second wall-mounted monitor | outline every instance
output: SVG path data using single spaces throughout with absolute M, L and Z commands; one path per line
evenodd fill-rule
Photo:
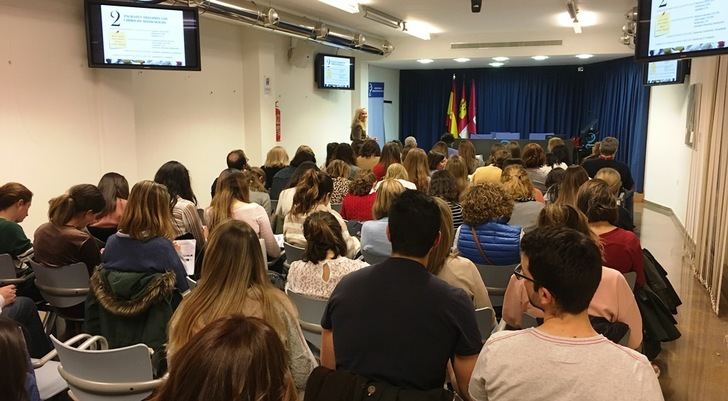
M 688 73 L 690 62 L 689 60 L 666 60 L 646 63 L 644 67 L 645 68 L 644 77 L 644 85 L 649 86 L 661 85 L 680 84 L 684 83 L 686 74 Z
M 355 85 L 354 81 L 355 61 L 354 57 L 339 56 L 319 53 L 316 57 L 315 66 L 315 81 L 317 82 L 318 88 L 327 89 L 354 90 Z

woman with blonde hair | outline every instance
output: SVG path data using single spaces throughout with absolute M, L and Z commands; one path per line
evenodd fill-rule
M 440 241 L 430 254 L 427 267 L 428 271 L 454 287 L 463 289 L 473 302 L 475 309 L 492 306 L 485 284 L 477 268 L 473 262 L 458 255 L 457 251 L 453 251 L 452 246 L 454 238 L 453 220 L 449 205 L 442 199 L 434 198 L 440 210 L 441 221 L 440 234 Z
M 361 234 L 361 243 L 362 253 L 373 256 L 384 257 L 389 257 L 391 253 L 391 243 L 387 237 L 386 232 L 388 224 L 388 212 L 395 199 L 407 189 L 396 179 L 384 179 L 376 192 L 376 196 L 372 210 L 372 214 L 373 220 L 367 221 L 362 225 Z
M 289 367 L 289 361 L 285 347 L 274 329 L 263 320 L 239 315 L 231 315 L 215 320 L 200 331 L 171 359 L 169 376 L 152 397 L 150 401 L 182 401 L 223 400 L 298 401 L 298 396 Z
M 514 200 L 514 208 L 509 221 L 509 225 L 521 226 L 526 233 L 537 227 L 537 219 L 540 212 L 543 208 L 544 204 L 538 201 L 534 195 L 536 190 L 531 182 L 525 169 L 520 165 L 509 165 L 503 171 L 501 177 L 501 183 L 505 191 Z M 542 201 L 544 196 L 541 196 Z
M 175 275 L 177 290 L 184 291 L 189 288 L 186 280 L 187 274 L 180 258 L 172 242 L 175 232 L 172 222 L 171 212 L 169 208 L 170 200 L 167 190 L 163 185 L 146 180 L 133 185 L 127 205 L 119 225 L 119 232 L 109 237 L 106 244 L 102 258 L 104 268 L 108 270 L 143 273 L 163 273 L 171 270 Z
M 469 176 L 468 168 L 467 164 L 463 158 L 457 155 L 454 155 L 449 158 L 445 169 L 451 173 L 455 179 L 461 197 L 470 184 L 468 176 Z
M 340 223 L 343 238 L 347 244 L 347 256 L 353 258 L 361 248 L 358 239 L 350 235 L 346 223 L 339 213 L 330 207 L 330 198 L 333 191 L 333 180 L 324 172 L 309 170 L 301 179 L 296 189 L 291 210 L 285 217 L 283 231 L 285 241 L 296 246 L 305 247 L 306 241 L 303 231 L 303 223 L 309 214 L 319 211 L 326 211 L 334 215 Z
M 622 322 L 628 325 L 630 329 L 628 344 L 630 348 L 637 349 L 642 341 L 642 322 L 641 315 L 633 294 L 623 275 L 613 269 L 603 267 L 600 283 L 589 305 L 588 312 L 590 316 L 602 317 L 611 322 Z M 543 318 L 543 311 L 532 306 L 529 299 L 524 280 L 519 280 L 515 275 L 510 278 L 504 297 L 503 306 L 503 318 L 509 326 L 516 328 L 523 328 L 523 317 L 524 313 L 536 318 Z M 594 242 L 601 247 L 599 237 L 590 230 L 586 216 L 572 206 L 560 204 L 552 204 L 545 207 L 541 212 L 538 219 L 538 227 L 553 226 L 566 227 L 574 229 L 591 237 Z
M 610 191 L 616 197 L 619 210 L 619 215 L 616 224 L 616 226 L 626 230 L 633 231 L 635 227 L 633 221 L 633 217 L 628 210 L 624 207 L 622 197 L 622 184 L 620 172 L 612 168 L 606 167 L 598 171 L 594 178 L 603 180 L 607 183 Z
M 352 122 L 351 127 L 350 139 L 352 142 L 352 144 L 359 144 L 367 139 L 366 131 L 367 125 L 367 120 L 368 114 L 366 108 L 358 108 L 355 112 Z
M 275 174 L 287 166 L 289 162 L 289 157 L 285 149 L 281 146 L 275 146 L 267 152 L 265 163 L 261 168 L 264 170 L 266 179 L 265 183 L 265 187 L 268 191 L 271 188 Z
M 267 256 L 271 258 L 276 258 L 280 256 L 280 249 L 274 237 L 269 218 L 264 208 L 250 200 L 249 179 L 244 173 L 236 171 L 221 177 L 218 182 L 218 188 L 210 206 L 205 212 L 206 219 L 210 231 L 214 230 L 217 226 L 230 219 L 242 221 L 246 223 L 251 227 L 258 237 L 264 240 Z
M 374 192 L 378 191 L 379 188 L 383 181 L 390 179 L 399 181 L 406 189 L 417 190 L 416 186 L 413 182 L 409 181 L 409 176 L 406 170 L 402 164 L 397 163 L 393 163 L 388 167 L 385 175 L 382 181 L 377 182 L 373 189 Z
M 350 168 L 344 161 L 336 159 L 330 162 L 326 168 L 326 173 L 333 179 L 334 189 L 331 198 L 331 204 L 340 204 L 345 196 L 349 193 L 351 183 L 350 176 Z
M 198 286 L 182 302 L 169 323 L 169 342 L 167 348 L 171 373 L 177 369 L 177 364 L 188 344 L 193 344 L 197 334 L 204 331 L 206 326 L 217 319 L 232 315 L 240 315 L 259 318 L 271 326 L 281 341 L 288 356 L 287 361 L 297 389 L 301 391 L 305 388 L 306 380 L 316 364 L 315 360 L 305 341 L 297 319 L 297 311 L 285 295 L 271 284 L 266 271 L 266 263 L 261 251 L 257 235 L 246 223 L 235 220 L 228 220 L 213 230 L 206 253 Z
M 360 260 L 354 260 L 346 257 L 346 244 L 341 234 L 339 223 L 333 215 L 327 212 L 315 212 L 307 217 L 304 223 L 304 235 L 307 241 L 305 252 L 302 260 L 293 262 L 288 273 L 286 285 L 286 291 L 292 292 L 323 299 L 328 299 L 339 281 L 347 274 L 366 266 L 368 264 Z
M 559 192 L 555 203 L 562 204 L 566 204 L 572 206 L 576 206 L 576 200 L 579 189 L 585 182 L 589 181 L 589 177 L 585 169 L 581 166 L 576 165 L 568 167 L 565 171 L 564 177 L 559 187 Z
M 419 191 L 426 193 L 429 191 L 429 185 L 430 177 L 428 165 L 428 157 L 424 150 L 419 148 L 415 148 L 408 153 L 403 165 L 407 172 L 410 181 L 414 183 Z
M 476 158 L 476 153 L 475 148 L 473 144 L 470 140 L 461 140 L 458 147 L 458 155 L 462 157 L 468 169 L 468 174 L 473 174 L 478 167 L 483 164 Z

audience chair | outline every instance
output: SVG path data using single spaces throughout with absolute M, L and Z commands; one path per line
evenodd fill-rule
M 522 327 L 520 328 L 524 329 L 538 326 L 538 322 L 536 318 L 526 313 L 523 313 L 522 318 Z
M 299 247 L 288 243 L 289 242 L 284 242 L 284 250 L 286 257 L 286 263 L 290 266 L 294 261 L 302 260 L 306 248 Z
M 363 223 L 359 221 L 351 220 L 347 221 L 346 222 L 347 228 L 350 235 L 354 237 L 360 238 L 361 234 L 361 231 Z
M 186 278 L 189 288 L 188 292 L 189 291 L 191 291 L 195 289 L 197 285 L 197 281 L 196 281 L 190 277 L 188 277 Z
M 486 286 L 491 302 L 494 308 L 502 308 L 504 294 L 511 276 L 516 265 L 499 266 L 493 265 L 476 265 Z
M 337 213 L 341 213 L 342 204 L 340 203 L 335 203 L 330 205 L 332 209 L 336 211 Z
M 483 343 L 488 339 L 493 332 L 496 327 L 496 322 L 495 313 L 493 309 L 489 307 L 485 307 L 475 310 L 476 320 L 477 325 L 481 335 L 481 339 Z
M 29 280 L 34 278 L 34 274 L 32 271 L 22 277 L 17 276 L 15 264 L 13 260 L 11 255 L 7 254 L 0 254 L 0 286 L 8 285 L 13 284 L 17 285 L 22 284 Z
M 201 222 L 204 226 L 206 224 L 205 220 L 205 216 L 204 209 L 200 208 L 197 208 L 197 212 Z
M 633 292 L 634 291 L 636 282 L 636 272 L 629 272 L 623 274 L 623 275 Z
M 632 328 L 628 328 L 626 333 L 625 334 L 619 342 L 619 345 L 630 348 L 629 347 L 629 340 L 631 329 Z
M 57 351 L 60 362 L 58 369 L 60 374 L 69 384 L 72 396 L 79 401 L 141 401 L 148 397 L 161 383 L 162 379 L 153 379 L 151 355 L 149 348 L 142 344 L 109 350 L 105 338 L 98 336 L 91 337 L 78 347 L 74 347 L 60 342 L 54 336 L 50 337 Z M 88 350 L 88 346 L 98 342 L 101 350 Z
M 63 308 L 68 308 L 85 302 L 89 289 L 89 276 L 87 268 L 85 264 L 80 262 L 70 265 L 54 268 L 48 267 L 31 260 L 30 264 L 35 274 L 35 284 L 38 289 L 45 300 L 51 305 L 52 309 L 44 323 L 47 333 L 51 333 L 55 326 L 57 316 L 67 321 L 83 323 L 83 319 L 66 316 L 62 311 Z
M 312 297 L 292 292 L 287 292 L 288 297 L 296 307 L 299 313 L 299 321 L 305 337 L 312 347 L 314 354 L 318 355 L 321 347 L 321 338 L 322 328 L 320 325 L 327 302 L 327 300 Z
M 278 200 L 276 199 L 271 199 L 270 203 L 271 205 L 271 216 L 276 211 L 278 203 Z
M 389 258 L 389 256 L 380 255 L 371 253 L 362 249 L 361 251 L 363 258 L 364 261 L 371 265 L 378 264 L 383 262 Z

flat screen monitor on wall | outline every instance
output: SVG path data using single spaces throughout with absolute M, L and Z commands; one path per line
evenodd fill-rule
M 85 4 L 88 57 L 89 67 L 98 68 L 121 68 L 175 70 L 200 70 L 199 16 L 196 8 L 143 4 L 124 2 L 93 0 L 87 0 Z
M 728 40 L 728 0 L 639 0 L 639 7 L 638 12 L 639 18 L 636 41 L 636 59 L 640 61 L 649 61 L 687 58 L 728 53 L 728 48 L 726 44 Z
M 684 83 L 687 71 L 689 60 L 668 60 L 664 61 L 660 61 L 645 63 L 644 85 L 650 86 L 661 85 L 680 84 Z
M 320 89 L 331 89 L 354 90 L 354 83 L 355 59 L 351 57 L 340 56 L 324 54 L 317 54 L 315 65 L 315 79 Z

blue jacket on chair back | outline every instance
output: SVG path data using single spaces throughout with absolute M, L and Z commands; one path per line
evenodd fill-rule
M 476 264 L 485 265 L 512 265 L 520 262 L 520 258 L 519 247 L 521 235 L 521 227 L 506 224 L 502 222 L 492 221 L 474 227 L 482 250 L 482 254 L 474 238 L 471 226 L 467 224 L 463 224 L 459 229 L 460 232 L 457 241 L 457 247 L 461 255 L 467 258 Z M 483 252 L 487 258 L 483 258 Z

